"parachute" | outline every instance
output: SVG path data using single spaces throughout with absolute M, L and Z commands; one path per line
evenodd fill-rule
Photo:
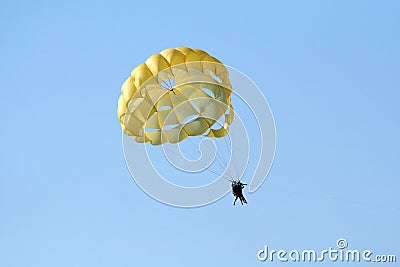
M 131 75 L 124 83 L 121 89 L 122 93 L 118 102 L 118 115 L 122 130 L 129 136 L 133 137 L 136 142 L 141 143 L 148 142 L 153 145 L 160 145 L 166 143 L 177 143 L 191 136 L 222 137 L 227 135 L 234 116 L 234 112 L 231 102 L 232 87 L 229 78 L 229 73 L 221 62 L 204 51 L 185 47 L 167 49 L 159 53 L 153 55 L 132 71 Z

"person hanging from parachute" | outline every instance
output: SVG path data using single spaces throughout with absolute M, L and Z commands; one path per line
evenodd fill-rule
M 234 118 L 234 112 L 231 100 L 233 90 L 226 67 L 217 59 L 202 50 L 185 47 L 167 49 L 153 55 L 133 70 L 130 77 L 122 84 L 121 95 L 118 102 L 118 115 L 122 129 L 126 135 L 131 136 L 137 143 L 149 143 L 154 146 L 162 145 L 166 143 L 176 144 L 192 137 L 201 136 L 208 138 L 225 138 L 229 132 L 229 127 L 232 123 Z M 232 192 L 235 197 L 234 206 L 238 198 L 242 205 L 247 202 L 242 193 L 245 184 L 238 181 L 232 181 Z
M 238 198 L 239 198 L 240 201 L 243 206 L 243 203 L 247 204 L 247 201 L 243 195 L 243 193 L 242 191 L 245 185 L 248 185 L 243 183 L 242 183 L 239 181 L 235 181 L 233 180 L 231 185 L 232 187 L 232 194 L 234 195 L 235 199 L 233 203 L 233 205 L 235 205 Z

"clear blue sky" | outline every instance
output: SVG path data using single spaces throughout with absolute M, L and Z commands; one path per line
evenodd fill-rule
M 266 1 L 262 4 L 248 1 L 219 3 L 212 1 L 184 2 L 162 1 L 95 1 L 83 3 L 79 1 L 2 1 L 0 5 L 0 114 L 1 121 L 0 184 L 0 266 L 10 267 L 51 266 L 266 266 L 272 263 L 258 261 L 255 253 L 266 245 L 274 249 L 324 249 L 334 245 L 339 237 L 345 237 L 352 249 L 370 249 L 377 253 L 400 255 L 399 135 L 400 63 L 400 1 Z M 173 208 L 159 203 L 143 193 L 131 178 L 124 161 L 121 142 L 121 131 L 116 112 L 121 85 L 132 69 L 152 54 L 167 48 L 183 45 L 203 49 L 251 77 L 265 93 L 274 114 L 277 131 L 277 148 L 275 162 L 265 184 L 255 193 L 247 196 L 249 203 L 246 207 L 233 207 L 231 194 L 211 205 L 194 209 Z M 324 262 L 317 266 L 347 264 Z

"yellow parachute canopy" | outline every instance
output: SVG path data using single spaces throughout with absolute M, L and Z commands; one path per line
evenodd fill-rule
M 234 115 L 231 103 L 231 96 L 232 90 L 227 69 L 220 61 L 201 50 L 184 47 L 178 47 L 165 50 L 148 58 L 146 62 L 136 67 L 121 88 L 122 93 L 118 102 L 118 114 L 123 132 L 132 137 L 138 142 L 149 142 L 154 145 L 159 145 L 166 142 L 177 143 L 189 136 L 197 136 L 202 135 L 210 137 L 223 137 L 228 133 L 228 129 L 233 120 Z

